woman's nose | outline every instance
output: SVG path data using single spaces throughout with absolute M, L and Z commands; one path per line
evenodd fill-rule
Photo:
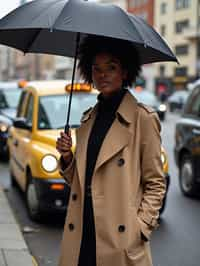
M 105 77 L 105 72 L 103 71 L 101 71 L 100 75 L 101 77 Z

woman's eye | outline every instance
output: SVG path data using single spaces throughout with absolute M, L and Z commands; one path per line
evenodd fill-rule
M 109 68 L 109 70 L 115 70 L 116 68 L 116 66 L 114 65 L 110 65 Z

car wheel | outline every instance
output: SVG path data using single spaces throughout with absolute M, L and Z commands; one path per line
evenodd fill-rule
M 32 174 L 28 173 L 28 182 L 26 190 L 26 201 L 28 212 L 29 215 L 32 220 L 36 221 L 40 221 L 41 218 L 40 207 L 39 199 L 38 198 L 36 188 L 31 175 Z
M 13 173 L 11 171 L 10 174 L 10 182 L 12 187 L 17 187 L 17 182 Z
M 184 195 L 189 196 L 195 196 L 197 192 L 197 185 L 195 181 L 194 171 L 193 168 L 193 164 L 191 156 L 187 155 L 184 155 L 181 161 L 180 169 L 180 173 L 179 178 L 181 191 L 182 191 Z
M 166 192 L 164 197 L 163 200 L 162 206 L 159 212 L 159 216 L 161 216 L 164 211 L 166 207 L 167 198 L 170 182 L 170 176 L 167 176 L 166 179 Z

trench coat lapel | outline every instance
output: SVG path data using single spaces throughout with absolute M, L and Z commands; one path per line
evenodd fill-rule
M 135 107 L 137 102 L 136 101 L 132 95 L 128 92 L 127 92 L 124 97 L 117 111 L 117 117 L 114 121 L 107 134 L 102 144 L 97 160 L 94 172 L 98 170 L 101 166 L 126 146 L 128 145 L 131 134 L 129 131 L 129 125 L 135 120 L 134 116 L 136 115 L 136 109 Z
M 136 108 L 137 102 L 135 98 L 128 91 L 124 97 L 117 111 L 117 117 L 113 123 L 106 136 L 102 144 L 97 160 L 94 172 L 98 170 L 98 168 L 112 157 L 127 145 L 131 136 L 128 125 L 135 120 L 136 112 Z M 96 116 L 97 110 L 97 103 L 94 108 L 89 111 L 85 116 L 83 116 L 81 127 L 77 131 L 77 138 L 79 141 L 77 147 L 76 153 L 77 167 L 80 180 L 81 189 L 84 190 L 84 185 L 86 165 L 87 151 L 87 146 L 90 133 Z

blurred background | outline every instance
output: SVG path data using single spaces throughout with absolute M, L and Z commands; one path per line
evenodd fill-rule
M 166 41 L 179 60 L 179 64 L 167 62 L 144 65 L 140 76 L 130 90 L 139 101 L 151 106 L 156 109 L 161 121 L 162 131 L 161 129 L 163 151 L 162 158 L 164 173 L 168 181 L 168 190 L 160 219 L 160 228 L 152 235 L 152 249 L 154 266 L 200 266 L 199 242 L 200 234 L 199 228 L 200 220 L 199 204 L 200 192 L 200 51 L 200 0 L 98 0 L 104 3 L 113 3 L 128 11 L 141 17 L 154 27 Z M 39 117 L 40 113 L 33 113 L 33 101 L 23 101 L 25 95 L 30 96 L 29 89 L 20 89 L 25 85 L 34 80 L 45 80 L 50 81 L 48 86 L 53 86 L 50 80 L 70 81 L 72 75 L 73 59 L 58 56 L 29 54 L 25 56 L 22 52 L 0 45 L 0 185 L 5 189 L 8 200 L 19 223 L 29 248 L 40 266 L 57 266 L 64 222 L 64 216 L 50 215 L 41 223 L 34 221 L 27 212 L 25 196 L 19 188 L 13 185 L 14 178 L 9 166 L 9 160 L 7 142 L 17 111 L 19 116 L 20 110 L 24 108 L 30 111 L 31 116 Z M 0 9 L 0 18 L 16 7 L 30 1 L 22 0 L 1 0 Z M 54 142 L 60 131 L 50 128 L 48 133 L 44 131 L 46 149 L 44 152 L 48 155 L 55 144 L 52 139 L 54 130 Z M 24 129 L 25 135 L 18 134 L 20 144 L 30 135 Z M 56 112 L 50 103 L 45 112 L 52 119 L 52 109 Z M 16 156 L 19 165 L 23 161 L 17 151 Z M 32 86 L 39 91 L 39 82 Z M 60 107 L 60 103 L 54 98 L 55 106 Z M 78 109 L 81 114 L 86 108 Z M 46 170 L 46 176 L 51 175 Z M 15 124 L 15 131 L 19 130 Z M 61 200 L 55 203 L 62 204 Z M 55 89 L 55 95 L 59 92 Z M 19 85 L 18 81 L 23 81 Z
M 113 2 L 129 12 L 140 16 L 155 28 L 167 42 L 179 60 L 180 66 L 173 63 L 166 63 L 145 65 L 138 82 L 149 90 L 153 91 L 157 95 L 164 92 L 169 95 L 176 90 L 182 90 L 186 89 L 187 84 L 197 79 L 200 74 L 200 34 L 199 30 L 200 16 L 200 0 L 173 0 L 169 1 L 159 0 L 99 0 L 100 2 L 109 3 Z M 72 71 L 72 59 L 57 56 L 43 55 L 26 55 L 13 49 L 0 46 L 0 80 L 4 81 L 16 79 L 24 79 L 28 80 L 37 79 L 50 79 L 54 78 L 65 79 L 70 79 Z M 7 0 L 1 8 L 0 13 L 1 17 L 17 6 L 29 1 L 23 0 Z

